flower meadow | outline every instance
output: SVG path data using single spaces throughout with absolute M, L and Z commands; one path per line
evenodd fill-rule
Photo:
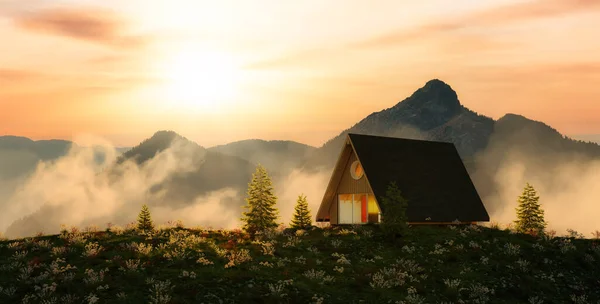
M 221 230 L 206 228 L 186 228 L 180 223 L 142 233 L 135 230 L 133 224 L 126 228 L 111 226 L 105 230 L 65 228 L 57 235 L 0 241 L 0 303 L 294 303 L 591 303 L 600 304 L 600 239 L 583 239 L 578 233 L 565 237 L 527 235 L 496 227 L 488 228 L 480 226 L 411 226 L 403 238 L 395 240 L 386 239 L 376 225 L 319 228 L 301 230 L 279 229 L 253 238 L 239 230 Z

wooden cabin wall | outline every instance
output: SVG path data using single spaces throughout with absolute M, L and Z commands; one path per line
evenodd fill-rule
M 336 193 L 338 194 L 361 193 L 370 193 L 372 192 L 368 184 L 367 179 L 364 175 L 361 179 L 355 180 L 351 175 L 350 171 L 352 163 L 357 160 L 357 159 L 354 153 L 352 153 L 344 166 L 344 170 L 339 184 Z
M 337 196 L 333 199 L 333 203 L 330 206 L 329 215 L 330 213 L 330 224 L 338 224 L 338 209 Z
M 367 178 L 363 175 L 362 179 L 356 180 L 352 177 L 350 172 L 352 163 L 358 159 L 352 151 L 346 158 L 342 164 L 344 169 L 343 170 L 342 176 L 338 185 L 331 203 L 329 211 L 330 217 L 330 224 L 338 224 L 338 194 L 351 194 L 366 193 L 370 195 L 374 195 L 370 188 L 368 184 Z

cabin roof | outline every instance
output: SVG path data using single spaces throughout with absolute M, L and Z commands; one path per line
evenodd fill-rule
M 351 147 L 345 145 L 340 156 L 349 148 L 353 150 L 361 164 L 369 184 L 379 202 L 384 195 L 390 182 L 395 182 L 408 202 L 407 216 L 410 222 L 450 222 L 457 220 L 464 222 L 489 221 L 489 216 L 453 143 L 451 143 L 354 134 L 348 134 L 347 141 Z M 317 221 L 322 221 L 329 204 L 333 199 L 343 168 L 337 168 L 340 164 L 339 160 L 317 215 Z

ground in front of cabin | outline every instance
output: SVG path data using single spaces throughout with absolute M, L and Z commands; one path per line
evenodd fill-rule
M 600 241 L 580 238 L 542 238 L 478 226 L 412 227 L 402 241 L 393 243 L 385 239 L 377 226 L 339 227 L 296 232 L 291 235 L 280 233 L 267 236 L 261 241 L 254 241 L 242 232 L 204 229 L 166 228 L 146 234 L 114 227 L 103 232 L 66 230 L 59 235 L 0 241 L 0 303 L 299 303 L 600 303 Z

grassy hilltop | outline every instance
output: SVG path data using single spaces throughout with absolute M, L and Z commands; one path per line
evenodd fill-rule
M 401 241 L 393 243 L 383 238 L 378 226 L 317 229 L 295 233 L 273 233 L 256 242 L 240 231 L 189 229 L 178 227 L 163 228 L 147 234 L 117 227 L 101 231 L 65 230 L 59 235 L 0 241 L 0 303 L 336 303 L 600 303 L 600 241 L 580 238 L 541 238 L 478 226 L 426 227 L 412 227 Z

